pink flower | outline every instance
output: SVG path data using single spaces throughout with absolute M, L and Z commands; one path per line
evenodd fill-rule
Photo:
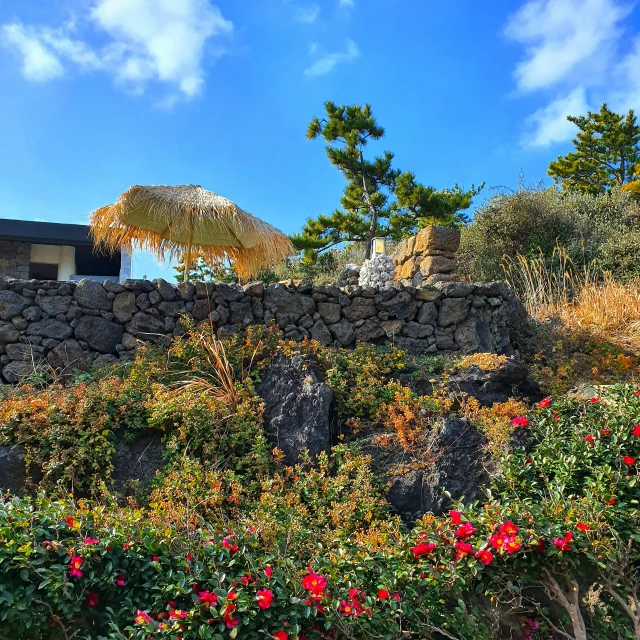
M 556 538 L 552 540 L 553 544 L 558 548 L 563 551 L 570 551 L 571 549 L 570 544 L 573 538 L 572 532 L 568 531 L 562 539 Z
M 99 539 L 88 537 L 86 537 L 84 541 L 86 543 L 84 544 L 90 545 L 97 544 L 99 543 Z
M 81 567 L 83 563 L 83 559 L 81 556 L 73 555 L 72 554 L 69 573 L 69 577 L 75 577 L 79 578 L 83 576 L 83 571 L 82 573 Z
M 137 609 L 136 614 L 134 620 L 136 624 L 150 624 L 151 620 L 150 616 L 145 612 Z
M 123 574 L 122 573 L 118 573 L 116 581 L 116 585 L 120 587 L 126 586 L 125 585 L 125 579 Z
M 505 523 L 500 524 L 499 531 L 500 535 L 505 536 L 511 536 L 516 535 L 520 527 L 516 525 L 510 520 Z
M 269 566 L 267 566 L 264 570 L 265 575 L 266 575 L 269 580 L 272 578 L 273 573 L 273 569 Z
M 528 419 L 524 416 L 518 416 L 511 419 L 511 424 L 514 426 L 522 427 L 526 427 L 530 425 L 529 424 Z
M 467 555 L 473 555 L 474 551 L 472 545 L 466 542 L 460 540 L 456 540 L 453 546 L 457 549 L 456 556 L 456 560 L 460 559 Z
M 512 535 L 513 536 L 508 536 L 505 540 L 504 544 L 504 548 L 509 554 L 513 554 L 521 549 L 521 544 L 517 537 Z
M 215 606 L 218 601 L 218 595 L 212 592 L 208 591 L 203 591 L 198 593 L 198 596 L 201 603 L 208 607 Z
M 450 510 L 449 513 L 451 520 L 452 525 L 457 525 L 461 524 L 461 516 L 460 512 L 454 510 Z
M 546 397 L 539 402 L 539 406 L 542 408 L 544 408 L 548 407 L 551 403 L 551 399 L 550 397 Z

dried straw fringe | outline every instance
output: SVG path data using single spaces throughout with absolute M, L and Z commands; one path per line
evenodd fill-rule
M 140 249 L 152 252 L 159 260 L 179 259 L 183 256 L 186 243 L 170 238 L 187 234 L 193 224 L 194 234 L 205 233 L 215 238 L 216 225 L 220 225 L 220 233 L 223 237 L 233 235 L 240 246 L 205 244 L 194 243 L 193 251 L 194 257 L 200 256 L 207 264 L 218 265 L 228 259 L 235 267 L 240 278 L 254 277 L 261 267 L 275 265 L 294 252 L 288 237 L 278 230 L 241 209 L 229 200 L 199 187 L 190 185 L 176 187 L 160 186 L 150 187 L 134 186 L 121 195 L 116 203 L 96 210 L 90 216 L 91 232 L 98 245 L 112 251 Z M 159 222 L 165 227 L 162 233 L 126 224 L 127 214 L 140 211 L 151 220 Z

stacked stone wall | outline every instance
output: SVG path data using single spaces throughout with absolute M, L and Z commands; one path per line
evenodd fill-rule
M 14 241 L 8 240 L 0 240 L 0 277 L 8 276 L 10 277 L 27 279 L 29 275 L 31 244 L 27 242 Z
M 75 282 L 6 279 L 0 279 L 0 365 L 3 381 L 10 383 L 46 367 L 69 372 L 89 362 L 100 364 L 130 358 L 134 349 L 143 342 L 163 340 L 186 333 L 185 317 L 197 324 L 211 324 L 219 335 L 228 334 L 255 324 L 277 324 L 287 338 L 298 341 L 309 338 L 326 345 L 350 347 L 357 341 L 380 343 L 391 342 L 413 353 L 462 352 L 487 351 L 511 354 L 514 350 L 510 335 L 524 317 L 524 309 L 505 282 L 477 283 L 440 282 L 434 286 L 413 287 L 400 284 L 383 290 L 357 286 L 315 286 L 309 283 L 267 284 L 256 282 L 241 286 L 199 282 L 174 285 L 164 280 L 126 280 L 120 283 L 83 280 Z

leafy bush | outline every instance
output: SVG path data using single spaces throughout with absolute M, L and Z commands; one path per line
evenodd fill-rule
M 603 195 L 594 195 L 559 191 L 555 188 L 521 185 L 516 192 L 499 192 L 486 201 L 475 211 L 473 222 L 462 231 L 460 258 L 463 271 L 473 280 L 490 280 L 503 279 L 503 257 L 514 259 L 518 254 L 531 258 L 541 255 L 550 259 L 556 247 L 562 247 L 579 270 L 595 259 L 616 275 L 628 279 L 640 274 L 636 269 L 631 250 L 617 259 L 612 249 L 620 243 L 631 248 L 635 242 L 635 230 L 640 219 L 640 206 L 628 193 L 616 190 Z

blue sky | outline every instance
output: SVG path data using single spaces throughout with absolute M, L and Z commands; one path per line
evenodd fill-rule
M 131 184 L 199 184 L 237 202 L 240 206 L 289 233 L 299 230 L 306 218 L 336 208 L 344 184 L 325 156 L 322 143 L 304 138 L 308 122 L 323 111 L 323 102 L 370 103 L 386 134 L 380 147 L 395 152 L 397 167 L 413 171 L 421 182 L 437 187 L 478 184 L 515 187 L 521 170 L 529 182 L 544 178 L 549 160 L 569 149 L 573 129 L 564 116 L 597 109 L 604 100 L 617 110 L 640 107 L 640 8 L 621 0 L 445 0 L 21 0 L 1 0 L 0 5 L 0 64 L 2 143 L 0 158 L 0 217 L 79 223 L 95 208 L 112 202 Z M 136 256 L 134 277 L 167 275 L 150 257 Z

